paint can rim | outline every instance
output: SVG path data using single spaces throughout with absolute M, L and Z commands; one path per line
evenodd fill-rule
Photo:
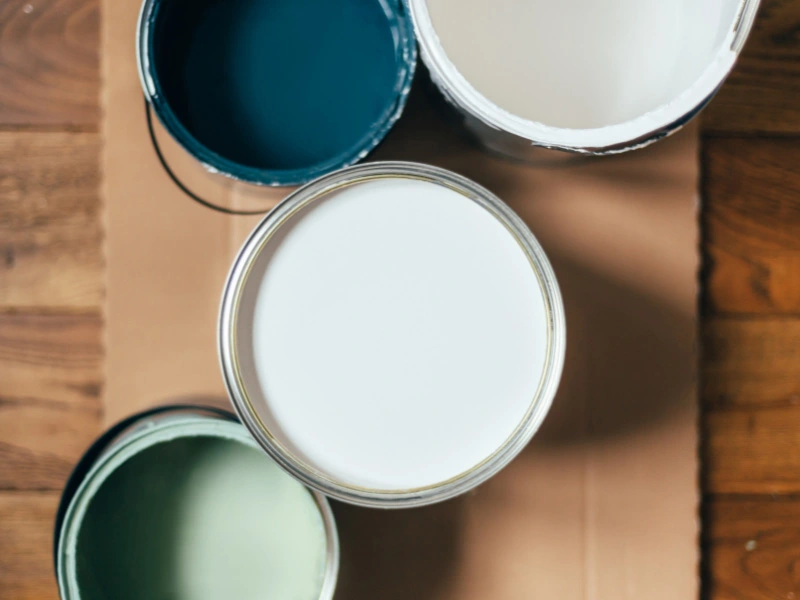
M 232 180 L 260 186 L 277 187 L 302 185 L 320 176 L 359 162 L 379 145 L 403 113 L 407 102 L 417 65 L 417 46 L 406 0 L 379 0 L 385 12 L 395 20 L 399 31 L 397 77 L 395 85 L 395 99 L 356 144 L 336 156 L 316 165 L 294 169 L 269 169 L 244 165 L 231 160 L 212 150 L 198 140 L 183 124 L 172 109 L 164 94 L 153 63 L 154 49 L 154 27 L 160 5 L 167 0 L 144 0 L 139 13 L 136 35 L 136 50 L 138 74 L 145 98 L 170 136 L 209 172 L 220 174 Z
M 427 6 L 429 0 L 408 0 L 412 20 L 421 58 L 431 74 L 431 79 L 449 104 L 477 124 L 479 140 L 490 147 L 504 145 L 482 139 L 498 136 L 511 138 L 513 147 L 529 145 L 575 153 L 593 155 L 615 154 L 645 147 L 678 131 L 704 108 L 716 93 L 732 69 L 754 22 L 760 0 L 739 0 L 739 6 L 729 32 L 712 59 L 694 83 L 669 102 L 653 110 L 622 123 L 597 128 L 575 129 L 551 126 L 515 115 L 489 100 L 472 85 L 448 57 L 435 30 Z
M 68 484 L 62 496 L 54 536 L 54 565 L 60 597 L 64 600 L 78 600 L 81 596 L 76 576 L 75 553 L 67 546 L 76 538 L 89 504 L 98 490 L 115 470 L 139 453 L 161 443 L 192 436 L 206 436 L 232 440 L 252 448 L 260 448 L 232 412 L 213 407 L 186 405 L 168 405 L 138 413 L 113 426 L 92 445 L 85 455 L 90 457 L 90 464 L 81 460 L 69 480 L 80 479 L 74 487 Z M 332 600 L 338 577 L 340 554 L 338 534 L 333 513 L 326 498 L 314 490 L 306 487 L 319 512 L 325 530 L 325 564 L 318 600 Z
M 441 168 L 411 162 L 376 162 L 344 169 L 320 178 L 293 192 L 279 204 L 258 224 L 245 242 L 233 263 L 223 290 L 219 317 L 218 336 L 219 358 L 224 381 L 234 409 L 253 437 L 278 465 L 307 486 L 329 497 L 355 505 L 378 508 L 406 508 L 434 504 L 462 494 L 489 479 L 504 467 L 527 445 L 546 417 L 558 388 L 564 363 L 566 342 L 566 325 L 562 298 L 552 267 L 540 244 L 521 219 L 495 195 L 471 180 Z M 326 476 L 292 452 L 273 434 L 258 414 L 247 393 L 238 356 L 236 331 L 240 301 L 252 267 L 276 231 L 298 211 L 336 190 L 359 183 L 389 177 L 416 179 L 449 187 L 480 205 L 503 224 L 514 237 L 527 257 L 538 280 L 545 304 L 549 337 L 546 362 L 537 392 L 531 400 L 528 411 L 509 438 L 491 455 L 469 470 L 437 484 L 406 490 L 382 490 L 355 486 Z

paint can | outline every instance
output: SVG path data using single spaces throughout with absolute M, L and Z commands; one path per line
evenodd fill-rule
M 427 505 L 462 494 L 496 474 L 524 448 L 545 418 L 558 387 L 564 360 L 566 330 L 563 306 L 555 276 L 544 251 L 522 220 L 496 196 L 468 179 L 442 169 L 414 163 L 386 162 L 351 167 L 318 179 L 288 196 L 257 225 L 235 259 L 223 292 L 218 330 L 221 367 L 231 400 L 243 423 L 266 452 L 291 475 L 322 494 L 356 505 L 387 508 Z
M 137 38 L 138 66 L 147 109 L 151 107 L 170 135 L 208 170 L 238 181 L 267 186 L 298 185 L 362 159 L 381 141 L 403 111 L 415 69 L 417 50 L 404 0 L 347 0 L 334 3 L 318 0 L 145 0 L 140 13 Z
M 541 158 L 541 147 L 592 155 L 612 154 L 643 147 L 680 129 L 710 101 L 734 65 L 752 26 L 760 0 L 702 0 L 695 2 L 664 2 L 653 0 L 572 1 L 568 2 L 499 0 L 408 0 L 422 59 L 433 81 L 466 129 L 488 149 L 520 159 Z
M 338 573 L 339 549 L 335 523 L 327 500 L 289 477 L 266 457 L 232 413 L 212 407 L 164 406 L 131 416 L 108 430 L 87 451 L 68 480 L 58 509 L 54 538 L 54 561 L 60 596 L 64 600 L 85 600 L 168 597 L 236 598 L 306 598 L 310 600 L 331 600 Z

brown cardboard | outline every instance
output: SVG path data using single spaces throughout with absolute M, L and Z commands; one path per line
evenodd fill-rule
M 338 599 L 474 599 L 581 598 L 596 600 L 694 598 L 698 592 L 695 330 L 697 251 L 697 136 L 694 127 L 643 151 L 602 159 L 570 159 L 543 155 L 542 164 L 531 166 L 491 157 L 465 142 L 457 129 L 444 122 L 418 82 L 407 113 L 373 158 L 418 160 L 450 168 L 482 183 L 511 205 L 526 221 L 550 255 L 562 288 L 567 312 L 568 346 L 563 382 L 550 416 L 529 447 L 503 472 L 468 496 L 425 509 L 385 512 L 335 505 L 343 551 Z M 198 397 L 220 399 L 224 394 L 216 356 L 216 316 L 222 285 L 235 250 L 257 219 L 224 216 L 196 205 L 175 188 L 157 162 L 147 135 L 135 57 L 136 0 L 104 0 L 104 189 L 107 239 L 106 416 L 108 423 L 141 408 L 169 400 Z M 207 176 L 157 127 L 171 163 L 192 188 L 210 197 L 242 205 L 261 202 L 266 208 L 285 195 L 286 190 L 246 190 Z

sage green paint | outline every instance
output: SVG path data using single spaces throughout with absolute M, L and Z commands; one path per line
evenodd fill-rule
M 320 596 L 326 567 L 326 530 L 320 511 L 312 495 L 257 449 L 234 439 L 209 435 L 195 435 L 187 437 L 171 437 L 134 453 L 112 470 L 90 497 L 74 541 L 74 580 L 81 600 L 226 600 L 315 600 Z

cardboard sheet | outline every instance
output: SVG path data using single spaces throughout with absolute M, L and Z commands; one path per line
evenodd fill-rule
M 698 179 L 697 138 L 694 127 L 643 151 L 610 158 L 566 160 L 543 156 L 541 165 L 522 165 L 489 156 L 463 140 L 459 131 L 442 119 L 419 79 L 406 115 L 372 159 L 402 159 L 433 163 L 466 175 L 491 189 L 523 217 L 549 253 L 562 288 L 567 312 L 568 350 L 562 384 L 549 419 L 529 447 L 502 473 L 467 496 L 429 508 L 386 512 L 334 505 L 343 549 L 338 600 L 409 599 L 493 600 L 541 598 L 603 600 L 696 598 L 698 581 L 695 331 L 697 248 L 696 192 Z M 182 195 L 163 172 L 148 141 L 134 48 L 138 0 L 104 0 L 104 182 L 107 270 L 105 418 L 109 423 L 146 406 L 183 399 L 226 402 L 216 356 L 216 316 L 222 285 L 236 248 L 258 219 L 225 216 L 200 207 Z M 169 161 L 193 189 L 222 202 L 267 208 L 285 195 L 286 190 L 247 190 L 209 177 L 158 128 Z

